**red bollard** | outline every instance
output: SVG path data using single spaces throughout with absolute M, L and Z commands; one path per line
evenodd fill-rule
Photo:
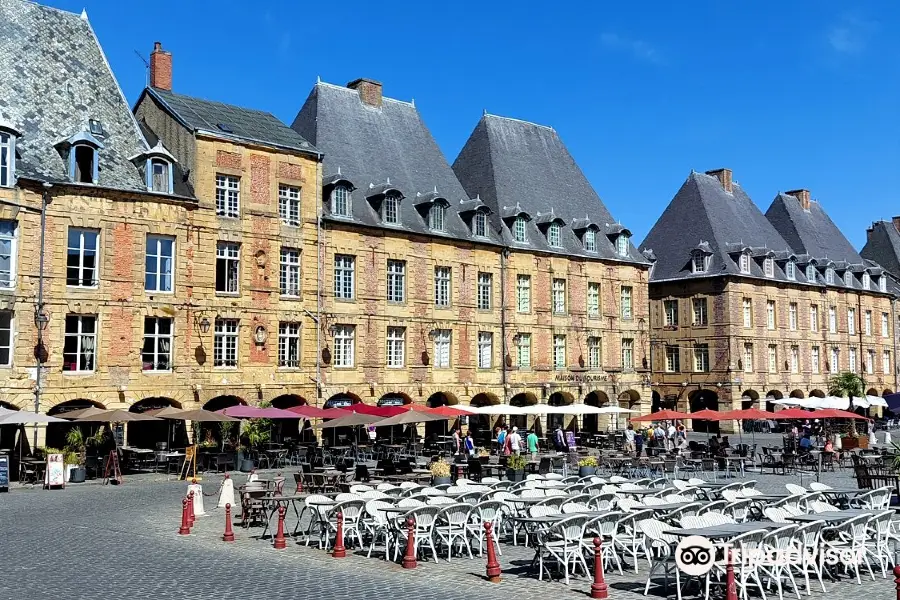
M 297 484 L 295 492 L 296 494 L 300 494 L 303 493 L 302 472 L 297 480 Z
M 608 598 L 608 589 L 604 577 L 603 569 L 602 550 L 601 546 L 602 542 L 599 537 L 595 537 L 593 541 L 594 547 L 594 580 L 591 586 L 590 597 L 597 599 L 604 599 Z
M 731 549 L 728 550 L 726 573 L 726 600 L 738 600 L 733 563 Z
M 180 535 L 186 535 L 190 534 L 190 530 L 188 518 L 188 502 L 187 498 L 182 498 L 182 515 L 181 524 L 178 533 Z
M 225 516 L 226 522 L 225 527 L 225 531 L 222 539 L 226 542 L 235 542 L 235 537 L 233 532 L 232 525 L 231 504 L 227 503 L 225 507 Z
M 896 588 L 897 600 L 900 600 L 900 564 L 894 567 L 893 572 L 895 579 Z
M 286 549 L 286 544 L 284 531 L 285 511 L 285 506 L 279 506 L 278 511 L 278 518 L 277 531 L 274 540 L 274 549 Z
M 194 493 L 192 490 L 188 495 L 188 517 L 189 527 L 193 527 L 195 522 L 194 505 Z
M 414 530 L 415 524 L 413 519 L 411 516 L 407 521 L 407 547 L 403 558 L 402 565 L 403 569 L 413 569 L 417 567 L 415 544 L 415 534 Z
M 500 583 L 501 568 L 497 558 L 492 531 L 492 524 L 489 522 L 485 522 L 484 525 L 486 537 L 487 555 L 486 576 L 488 581 L 492 583 Z
M 346 550 L 344 546 L 343 517 L 343 513 L 339 512 L 337 515 L 336 540 L 332 554 L 333 558 L 342 558 L 346 557 Z

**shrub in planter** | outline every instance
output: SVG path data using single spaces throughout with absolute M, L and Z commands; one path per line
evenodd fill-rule
M 450 484 L 451 482 L 450 465 L 444 459 L 438 459 L 430 464 L 429 467 L 432 477 L 432 486 Z
M 506 474 L 508 480 L 516 482 L 524 480 L 526 460 L 523 455 L 513 454 L 508 459 L 506 465 L 507 467 Z
M 596 470 L 598 464 L 596 458 L 592 456 L 581 458 L 578 463 L 579 469 L 579 477 L 587 477 L 595 474 Z

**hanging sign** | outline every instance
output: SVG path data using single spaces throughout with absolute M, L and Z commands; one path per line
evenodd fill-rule
M 65 467 L 63 454 L 48 454 L 46 458 L 46 471 L 44 484 L 45 488 L 61 487 L 65 487 Z

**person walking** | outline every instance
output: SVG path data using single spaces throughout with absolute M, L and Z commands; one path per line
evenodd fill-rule
M 518 433 L 518 428 L 514 426 L 511 432 L 508 437 L 507 442 L 510 448 L 510 451 L 516 454 L 519 454 L 521 450 L 521 437 Z
M 624 435 L 624 447 L 623 449 L 626 454 L 635 452 L 635 439 L 636 435 L 632 424 L 629 424 L 626 429 Z

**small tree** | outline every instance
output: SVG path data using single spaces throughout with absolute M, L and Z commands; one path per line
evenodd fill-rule
M 863 397 L 866 386 L 864 379 L 858 374 L 851 372 L 843 372 L 832 378 L 829 385 L 829 393 L 838 396 L 847 397 L 851 402 L 850 408 L 852 408 L 852 399 L 855 397 Z M 855 420 L 851 419 L 850 427 L 851 431 L 851 435 L 856 436 Z

